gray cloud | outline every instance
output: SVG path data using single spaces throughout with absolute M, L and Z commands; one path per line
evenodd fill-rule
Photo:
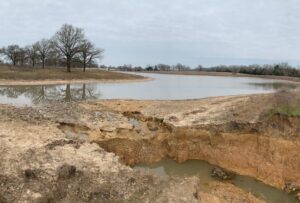
M 168 63 L 173 64 L 179 62 L 185 63 L 193 66 L 197 64 L 212 65 L 222 63 L 226 64 L 243 63 L 269 63 L 281 61 L 286 61 L 294 64 L 300 64 L 300 26 L 300 2 L 296 0 L 206 0 L 125 0 L 55 0 L 12 0 L 0 2 L 0 46 L 15 43 L 26 45 L 45 37 L 50 38 L 63 23 L 70 23 L 85 29 L 87 37 L 99 46 L 106 50 L 103 63 L 115 65 L 130 63 L 137 65 L 143 65 L 157 63 Z

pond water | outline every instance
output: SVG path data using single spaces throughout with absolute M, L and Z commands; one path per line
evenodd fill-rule
M 235 95 L 271 92 L 281 88 L 292 88 L 295 86 L 290 83 L 286 83 L 282 81 L 253 78 L 231 77 L 198 76 L 176 75 L 150 74 L 144 73 L 138 73 L 141 75 L 152 78 L 155 80 L 141 82 L 115 83 L 76 84 L 54 85 L 19 86 L 0 86 L 0 103 L 20 105 L 26 105 L 39 104 L 54 101 L 73 101 L 99 99 L 130 99 L 153 100 L 158 99 L 160 100 L 193 99 L 217 96 Z
M 209 190 L 208 184 L 213 181 L 216 181 L 216 179 L 212 178 L 210 174 L 211 170 L 216 167 L 204 161 L 196 160 L 191 160 L 180 164 L 170 159 L 164 159 L 158 163 L 152 164 L 139 164 L 133 167 L 139 169 L 145 170 L 160 176 L 179 176 L 183 177 L 194 176 L 198 176 L 203 188 L 201 188 L 205 191 Z M 297 202 L 295 196 L 289 195 L 283 191 L 277 189 L 273 187 L 267 185 L 250 177 L 238 175 L 237 174 L 233 180 L 227 181 L 233 184 L 245 191 L 251 193 L 257 197 L 263 199 L 269 203 L 292 203 Z

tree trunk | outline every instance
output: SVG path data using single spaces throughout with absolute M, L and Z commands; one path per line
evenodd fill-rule
M 43 56 L 42 61 L 42 67 L 44 70 L 45 66 L 45 58 Z
M 71 72 L 71 58 L 68 57 L 67 60 L 67 72 Z
M 83 72 L 87 71 L 86 70 L 86 61 L 84 60 L 83 68 Z
M 86 70 L 86 57 L 84 55 L 83 64 L 83 72 L 87 71 Z

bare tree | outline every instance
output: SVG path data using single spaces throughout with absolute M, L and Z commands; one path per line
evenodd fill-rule
M 156 66 L 159 71 L 170 71 L 171 70 L 171 66 L 164 64 L 157 64 Z
M 4 48 L 0 48 L 0 63 L 3 64 L 4 62 L 4 56 L 5 58 L 4 52 Z
M 38 58 L 38 50 L 36 45 L 32 45 L 25 47 L 26 59 L 27 57 L 30 61 L 33 68 L 34 67 Z
M 12 62 L 14 66 L 16 66 L 18 61 L 19 55 L 20 57 L 20 52 L 21 48 L 17 45 L 9 45 L 6 49 L 5 47 L 1 49 L 1 53 L 8 59 Z
M 25 48 L 20 48 L 18 53 L 17 56 L 17 63 L 22 66 L 26 63 L 26 57 L 27 59 L 26 55 L 26 51 Z
M 84 38 L 84 33 L 82 29 L 71 26 L 73 25 L 64 24 L 61 28 L 55 35 L 53 39 L 53 43 L 56 49 L 65 57 L 67 66 L 67 71 L 71 73 L 71 65 L 73 57 L 78 53 L 79 53 L 81 44 Z
M 89 65 L 94 62 L 95 59 L 101 59 L 102 57 L 102 53 L 105 51 L 102 49 L 95 48 L 95 47 L 92 43 L 87 40 L 84 40 L 81 45 L 80 48 L 79 57 L 81 61 L 83 64 L 83 71 L 85 72 L 87 64 L 88 65 Z
M 194 69 L 198 71 L 203 71 L 204 69 L 205 68 L 201 65 L 199 65 Z
M 49 54 L 51 48 L 51 44 L 49 40 L 43 39 L 42 40 L 36 43 L 35 45 L 37 49 L 38 53 L 39 56 L 42 62 L 42 67 L 44 70 L 45 66 L 45 61 Z
M 183 71 L 190 70 L 190 67 L 184 65 L 180 63 L 177 63 L 174 67 L 173 65 L 173 70 L 178 71 Z

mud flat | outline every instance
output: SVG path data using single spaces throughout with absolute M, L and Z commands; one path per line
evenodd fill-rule
M 279 115 L 266 116 L 267 107 L 272 99 L 272 95 L 260 95 L 210 98 L 199 100 L 175 101 L 133 101 L 109 100 L 84 102 L 54 103 L 37 107 L 15 107 L 7 105 L 0 105 L 0 154 L 0 202 L 58 202 L 102 202 L 161 202 L 264 202 L 264 201 L 230 183 L 217 181 L 211 182 L 206 190 L 197 176 L 189 177 L 160 177 L 142 170 L 135 170 L 128 166 L 140 163 L 155 163 L 167 157 L 180 163 L 190 160 L 203 160 L 238 174 L 252 177 L 274 187 L 296 193 L 300 184 L 300 159 L 299 118 Z

